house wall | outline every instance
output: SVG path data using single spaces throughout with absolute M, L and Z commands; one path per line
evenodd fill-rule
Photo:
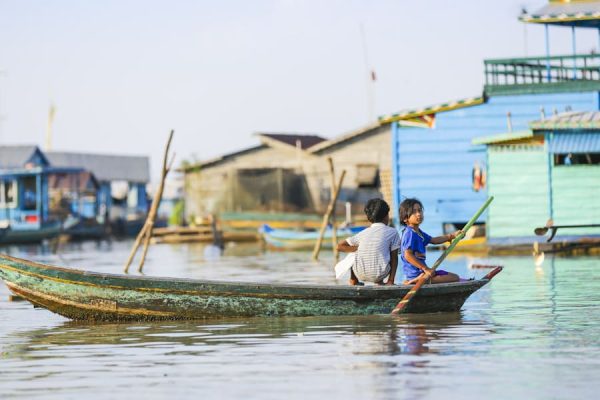
M 425 205 L 425 219 L 422 229 L 433 235 L 440 234 L 444 222 L 467 222 L 484 201 L 487 196 L 487 189 L 477 192 L 472 190 L 472 171 L 476 162 L 486 166 L 486 156 L 485 147 L 472 147 L 471 142 L 474 137 L 493 135 L 507 131 L 507 112 L 511 113 L 512 129 L 516 131 L 528 128 L 529 122 L 540 118 L 540 108 L 544 108 L 547 116 L 555 109 L 562 112 L 569 106 L 573 111 L 584 110 L 598 110 L 598 92 L 586 93 L 569 93 L 499 96 L 489 98 L 485 104 L 436 114 L 435 129 L 407 128 L 400 127 L 393 135 L 392 156 L 396 161 L 393 166 L 393 196 L 400 201 L 405 197 L 418 197 Z M 483 223 L 487 217 L 487 211 L 478 220 Z M 495 201 L 490 207 L 495 208 Z
M 600 165 L 560 165 L 553 167 L 552 172 L 553 214 L 554 225 L 600 224 Z M 591 234 L 596 235 L 600 234 L 600 229 L 596 228 L 581 228 L 561 231 L 563 235 L 582 235 Z
M 236 177 L 236 170 L 243 169 L 277 168 L 303 171 L 304 165 L 310 165 L 313 156 L 300 151 L 292 147 L 288 149 L 282 146 L 275 148 L 268 147 L 260 148 L 255 151 L 239 155 L 217 164 L 211 165 L 201 170 L 185 172 L 184 183 L 185 214 L 188 219 L 192 216 L 202 216 L 212 213 L 218 213 L 224 211 L 234 211 L 235 200 L 233 197 L 235 192 L 232 188 Z
M 532 237 L 535 227 L 544 226 L 549 216 L 548 177 L 548 171 L 547 154 L 543 145 L 532 146 L 528 145 L 509 145 L 505 146 L 489 146 L 488 151 L 488 194 L 495 197 L 489 209 L 487 224 L 487 234 L 490 239 L 507 238 Z
M 320 204 L 320 209 L 324 211 L 329 199 L 330 179 L 327 161 L 327 156 L 332 158 L 337 178 L 343 170 L 347 170 L 338 200 L 338 214 L 343 215 L 343 204 L 347 201 L 352 203 L 354 214 L 361 213 L 367 200 L 374 197 L 385 195 L 382 191 L 388 194 L 387 201 L 391 204 L 390 191 L 362 188 L 358 188 L 358 166 L 362 164 L 378 164 L 380 179 L 390 176 L 391 156 L 391 127 L 387 125 L 375 129 L 367 133 L 340 143 L 318 153 L 319 158 L 313 160 L 312 164 L 306 168 L 312 195 L 321 195 L 313 200 L 316 204 Z

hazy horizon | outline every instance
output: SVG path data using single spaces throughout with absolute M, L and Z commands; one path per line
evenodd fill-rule
M 173 148 L 177 155 L 177 166 L 183 160 L 203 160 L 258 144 L 255 132 L 310 133 L 332 138 L 369 123 L 367 84 L 371 68 L 376 72 L 374 115 L 379 116 L 404 109 L 481 95 L 484 81 L 483 59 L 545 55 L 543 26 L 523 24 L 517 20 L 523 6 L 533 12 L 547 1 L 453 1 L 452 6 L 438 1 L 292 1 L 143 1 L 82 2 L 62 0 L 47 2 L 0 0 L 0 144 L 36 144 L 44 149 L 48 111 L 52 103 L 56 107 L 52 146 L 53 150 L 145 155 L 151 156 L 153 180 L 158 177 L 163 149 L 170 128 L 175 130 Z M 552 54 L 571 54 L 571 31 L 567 28 L 550 28 Z M 577 52 L 599 51 L 597 30 L 577 30 Z M 365 66 L 364 38 L 369 66 Z

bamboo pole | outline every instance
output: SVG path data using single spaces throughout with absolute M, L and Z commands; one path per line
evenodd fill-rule
M 339 180 L 329 204 L 323 219 L 318 239 L 315 245 L 312 256 L 312 260 L 318 260 L 318 256 L 321 248 L 323 238 L 327 225 L 336 202 L 339 194 L 346 171 L 344 169 L 340 176 Z
M 124 272 L 128 273 L 129 268 L 142 241 L 144 245 L 142 254 L 138 268 L 138 272 L 142 272 L 143 267 L 150 242 L 158 208 L 161 200 L 164 189 L 164 184 L 166 177 L 172 166 L 175 155 L 173 154 L 169 163 L 167 164 L 170 146 L 174 132 L 175 131 L 171 130 L 165 149 L 163 159 L 160 183 L 155 194 L 152 205 L 145 222 L 137 237 L 124 267 Z
M 334 205 L 330 219 L 332 227 L 332 244 L 334 259 L 337 264 L 339 257 L 339 252 L 337 249 L 337 230 L 335 218 L 335 203 Z M 329 167 L 331 182 L 330 196 L 333 198 L 336 187 L 335 175 L 333 161 L 331 157 L 327 158 L 329 165 Z

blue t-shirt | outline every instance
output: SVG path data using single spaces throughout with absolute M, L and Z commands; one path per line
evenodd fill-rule
M 429 235 L 422 231 L 418 233 L 414 231 L 411 227 L 406 227 L 402 233 L 401 249 L 400 250 L 403 269 L 406 279 L 412 279 L 420 275 L 424 271 L 414 266 L 405 259 L 404 254 L 407 249 L 411 249 L 416 258 L 425 263 L 426 257 L 426 247 L 430 242 L 432 238 Z

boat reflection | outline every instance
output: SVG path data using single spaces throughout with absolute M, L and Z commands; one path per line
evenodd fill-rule
M 72 321 L 66 321 L 54 327 L 13 333 L 5 338 L 4 358 L 26 358 L 32 355 L 39 357 L 58 357 L 69 352 L 69 346 L 80 350 L 87 346 L 95 348 L 99 346 L 137 348 L 149 348 L 157 346 L 179 351 L 212 348 L 224 345 L 257 346 L 271 342 L 292 341 L 298 339 L 319 342 L 341 341 L 351 348 L 353 353 L 397 355 L 402 354 L 416 355 L 438 351 L 428 345 L 437 341 L 446 341 L 452 338 L 454 329 L 463 324 L 461 313 L 438 313 L 429 315 L 383 316 L 319 317 L 227 319 L 188 321 L 150 322 L 134 324 L 115 323 L 107 324 L 94 324 Z

